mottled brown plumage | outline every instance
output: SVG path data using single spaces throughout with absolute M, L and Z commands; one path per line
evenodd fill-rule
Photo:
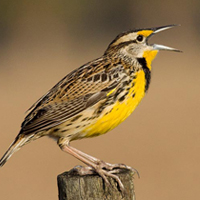
M 98 102 L 99 101 L 107 98 L 107 94 L 114 88 L 119 87 L 123 79 L 123 75 L 125 78 L 127 76 L 125 68 L 127 64 L 122 65 L 121 59 L 114 59 L 104 56 L 83 66 L 79 68 L 68 75 L 57 84 L 44 96 L 35 104 L 29 109 L 29 113 L 22 124 L 22 128 L 21 132 L 27 134 L 46 130 L 55 126 L 62 123 L 68 119 L 78 114 L 82 111 Z

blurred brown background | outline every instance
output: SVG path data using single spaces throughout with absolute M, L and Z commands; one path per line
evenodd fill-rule
M 199 102 L 200 96 L 200 44 L 200 14 L 199 10 L 200 0 L 183 0 L 179 2 L 174 0 L 162 1 L 151 0 L 129 1 L 72 1 L 66 0 L 50 1 L 28 1 L 0 0 L 0 123 L 0 156 L 2 156 L 19 131 L 21 122 L 25 116 L 25 111 L 48 90 L 69 72 L 85 63 L 102 55 L 107 46 L 118 33 L 133 28 L 151 27 L 172 24 L 181 24 L 181 27 L 177 27 L 167 31 L 160 33 L 151 39 L 150 43 L 162 44 L 181 49 L 184 53 L 160 52 L 153 64 L 152 82 L 148 94 L 132 115 L 116 129 L 101 137 L 73 142 L 72 145 L 85 152 L 112 163 L 117 163 L 121 162 L 134 167 L 140 172 L 141 178 L 135 178 L 135 187 L 137 199 L 142 200 L 150 199 L 175 200 L 200 199 L 199 187 L 200 183 L 200 137 L 199 130 L 200 106 Z M 26 199 L 31 200 L 58 200 L 57 183 L 56 179 L 57 175 L 81 163 L 69 155 L 62 152 L 54 141 L 47 138 L 43 138 L 24 147 L 12 157 L 4 167 L 0 169 L 0 199 L 5 200 L 13 199 L 18 200 Z

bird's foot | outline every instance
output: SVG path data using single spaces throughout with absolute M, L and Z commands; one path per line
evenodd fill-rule
M 120 164 L 113 164 L 107 163 L 101 160 L 100 160 L 96 166 L 98 167 L 95 170 L 104 180 L 109 186 L 110 184 L 107 178 L 108 177 L 112 177 L 118 184 L 119 188 L 123 196 L 125 193 L 124 186 L 119 177 L 116 175 L 115 174 L 119 173 L 125 169 L 130 170 L 135 174 L 136 173 L 140 178 L 139 173 L 136 169 L 135 169 L 131 167 L 124 164 L 118 163 Z
M 79 166 L 76 166 L 68 172 L 70 172 L 72 174 L 77 174 L 81 176 L 88 175 L 97 174 L 102 177 L 105 182 L 108 186 L 110 186 L 110 182 L 109 182 L 107 177 L 112 177 L 117 183 L 122 194 L 124 194 L 124 186 L 120 179 L 116 174 L 120 172 L 120 169 L 115 169 L 109 170 L 104 168 L 103 170 L 100 165 L 96 165 L 93 167 L 87 166 L 83 166 L 77 165 Z
M 127 166 L 124 164 L 113 164 L 107 163 L 103 161 L 99 161 L 99 163 L 92 166 L 81 166 L 79 165 L 73 168 L 73 169 L 69 172 L 78 174 L 82 176 L 87 175 L 97 174 L 102 177 L 105 182 L 108 186 L 110 186 L 110 182 L 109 182 L 107 177 L 110 177 L 114 179 L 117 183 L 121 192 L 123 196 L 125 191 L 124 188 L 124 186 L 120 179 L 116 174 L 120 173 L 123 169 L 127 169 L 130 170 L 139 175 L 137 171 L 131 167 Z
M 107 163 L 101 160 L 100 160 L 98 164 L 100 167 L 100 168 L 105 169 L 108 171 L 113 171 L 117 169 L 120 173 L 120 170 L 126 169 L 131 170 L 135 175 L 135 173 L 139 176 L 137 177 L 141 177 L 139 175 L 139 172 L 135 169 L 131 167 L 121 163 L 117 164 L 113 164 Z
M 116 174 L 120 173 L 121 170 L 119 169 L 107 169 L 104 167 L 103 169 L 100 165 L 96 165 L 95 170 L 95 172 L 101 176 L 106 184 L 109 186 L 111 185 L 110 182 L 109 182 L 107 177 L 111 177 L 112 178 L 116 181 L 123 196 L 124 196 L 125 192 L 125 189 L 123 184 L 120 179 Z

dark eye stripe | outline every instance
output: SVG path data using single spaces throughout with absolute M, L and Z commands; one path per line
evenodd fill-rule
M 107 50 L 105 51 L 104 55 L 105 55 L 110 51 L 114 50 L 115 48 L 115 51 L 118 49 L 122 48 L 129 45 L 129 44 L 136 43 L 138 42 L 135 40 L 130 40 L 128 41 L 122 42 L 118 44 L 113 46 L 109 46 Z
M 137 41 L 135 40 L 129 40 L 131 41 L 122 42 L 118 44 L 117 45 L 112 47 L 112 48 L 116 48 L 119 49 L 123 47 L 127 46 L 132 43 L 137 43 Z
M 118 44 L 117 46 L 121 46 L 119 45 L 123 46 L 126 46 L 132 43 L 137 43 L 136 40 L 131 40 L 129 41 L 123 42 Z

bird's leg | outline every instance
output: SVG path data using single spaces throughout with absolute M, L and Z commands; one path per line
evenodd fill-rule
M 101 160 L 96 158 L 81 151 L 71 146 L 70 147 L 71 149 L 80 155 L 93 162 L 96 164 L 98 164 L 102 161 Z
M 71 149 L 78 154 L 94 163 L 95 163 L 95 164 L 100 166 L 100 168 L 103 168 L 110 171 L 112 170 L 121 169 L 128 169 L 132 171 L 138 175 L 139 178 L 139 172 L 135 169 L 131 167 L 124 164 L 118 163 L 120 164 L 112 164 L 108 163 L 96 158 L 81 151 L 71 146 L 70 147 Z
M 68 153 L 75 157 L 90 167 L 89 169 L 88 167 L 89 171 L 89 174 L 91 174 L 91 168 L 100 175 L 108 185 L 109 183 L 109 182 L 104 173 L 104 171 L 92 162 L 90 161 L 78 154 L 74 151 L 71 149 L 69 145 L 63 145 L 65 146 L 61 146 L 61 148 L 63 151 Z M 81 175 L 86 175 L 87 173 L 87 171 L 86 171 L 83 173 L 85 174 L 81 173 Z M 80 171 L 82 172 L 84 171 Z
M 108 185 L 110 185 L 109 181 L 108 181 L 107 177 L 112 177 L 118 184 L 121 191 L 124 192 L 124 187 L 121 181 L 118 176 L 113 173 L 119 173 L 119 170 L 106 171 L 106 170 L 102 168 L 99 164 L 97 164 L 93 161 L 91 160 L 93 157 L 88 156 L 88 158 L 84 157 L 85 156 L 79 154 L 80 152 L 80 150 L 78 154 L 77 151 L 73 149 L 75 148 L 70 147 L 69 142 L 67 141 L 64 143 L 65 140 L 62 138 L 58 140 L 58 144 L 63 151 L 68 153 L 72 155 L 84 163 L 89 167 L 81 169 L 81 171 L 80 175 L 82 175 L 91 174 L 92 172 L 93 171 L 99 174 Z

